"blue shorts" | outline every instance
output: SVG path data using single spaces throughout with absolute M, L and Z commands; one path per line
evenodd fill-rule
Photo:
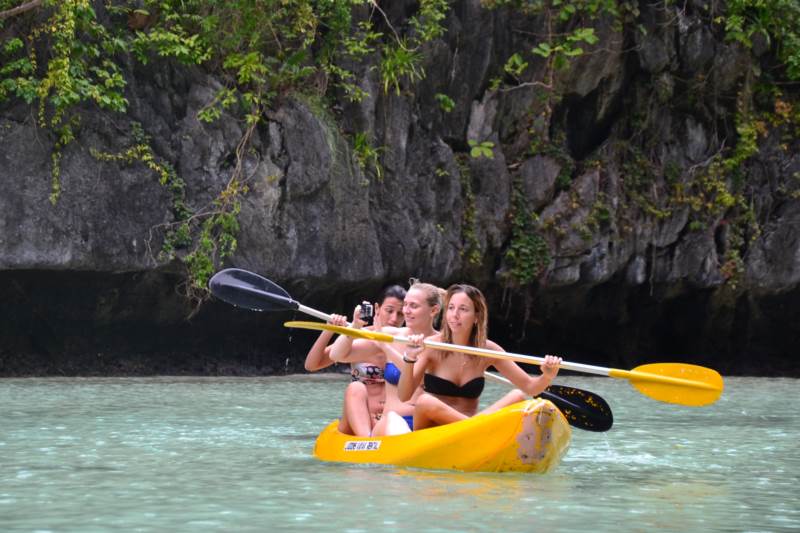
M 407 423 L 410 429 L 413 431 L 413 415 L 408 415 L 402 417 Z

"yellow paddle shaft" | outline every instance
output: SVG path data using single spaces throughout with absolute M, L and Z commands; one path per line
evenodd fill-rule
M 691 376 L 699 379 L 690 379 L 634 370 L 630 371 L 562 361 L 560 367 L 567 370 L 630 380 L 634 385 L 643 382 L 683 388 L 707 390 L 716 392 L 710 396 L 717 396 L 722 390 L 722 379 L 715 371 L 702 367 L 672 363 L 645 365 L 643 367 L 662 368 L 673 374 L 684 368 L 691 368 L 709 376 Z M 350 328 L 315 322 L 291 321 L 284 324 L 288 327 L 333 331 L 348 336 L 384 342 L 395 342 L 405 344 L 413 344 L 409 338 L 381 332 Z M 545 358 L 521 354 L 446 343 L 428 340 L 423 340 L 423 346 L 445 351 L 451 351 L 486 357 L 511 360 L 517 362 L 541 365 Z M 647 394 L 661 400 L 662 392 Z M 680 403 L 678 400 L 670 399 L 671 402 Z

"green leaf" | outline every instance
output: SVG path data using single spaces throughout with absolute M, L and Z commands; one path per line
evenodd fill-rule
M 8 54 L 15 52 L 24 48 L 24 42 L 19 38 L 14 37 L 8 40 L 5 44 L 3 51 Z
M 544 42 L 538 44 L 531 52 L 542 57 L 547 58 L 551 55 L 553 51 L 549 43 Z

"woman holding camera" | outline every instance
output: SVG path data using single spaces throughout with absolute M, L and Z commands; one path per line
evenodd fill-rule
M 393 412 L 406 419 L 398 422 L 403 425 L 411 423 L 411 416 L 414 410 L 414 393 L 410 394 L 406 401 L 401 401 L 397 394 L 397 384 L 401 378 L 402 356 L 398 346 L 364 339 L 356 339 L 342 335 L 331 345 L 330 358 L 337 362 L 361 363 L 366 362 L 377 363 L 384 370 L 385 390 L 385 401 L 383 413 Z M 405 321 L 405 328 L 383 327 L 381 331 L 394 335 L 418 335 L 423 338 L 436 334 L 434 323 L 441 310 L 441 298 L 443 290 L 433 285 L 413 280 L 406 294 L 403 305 L 403 314 Z M 392 421 L 391 417 L 382 416 L 365 432 L 356 432 L 360 429 L 353 427 L 352 419 L 348 420 L 352 434 L 363 436 L 387 434 L 387 423 Z M 361 328 L 365 323 L 358 318 L 358 307 L 353 318 L 352 328 Z M 340 421 L 340 432 L 349 433 Z M 348 407 L 347 395 L 345 401 L 345 412 Z
M 384 361 L 382 357 L 372 357 L 351 365 L 352 382 L 346 387 L 343 412 L 339 425 L 339 430 L 344 433 L 363 436 L 369 434 L 372 428 L 382 416 L 385 398 L 385 385 L 383 375 Z M 383 290 L 377 303 L 373 307 L 369 304 L 374 314 L 374 324 L 370 329 L 379 329 L 383 326 L 401 326 L 403 322 L 403 302 L 407 291 L 398 285 L 393 285 Z M 333 336 L 333 332 L 323 331 L 308 353 L 305 362 L 305 369 L 312 372 L 330 366 L 335 363 L 329 356 L 331 348 L 328 344 Z M 341 326 L 347 326 L 346 316 L 333 314 L 329 323 Z M 360 315 L 362 310 L 360 305 L 357 309 Z M 360 324 L 365 324 L 364 320 L 359 320 Z

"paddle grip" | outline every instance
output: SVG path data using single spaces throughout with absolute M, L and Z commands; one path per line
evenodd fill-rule
M 304 313 L 324 321 L 328 322 L 333 316 L 325 313 L 315 309 L 308 307 L 298 303 L 297 310 Z M 351 325 L 350 321 L 345 325 L 348 327 L 352 326 Z

